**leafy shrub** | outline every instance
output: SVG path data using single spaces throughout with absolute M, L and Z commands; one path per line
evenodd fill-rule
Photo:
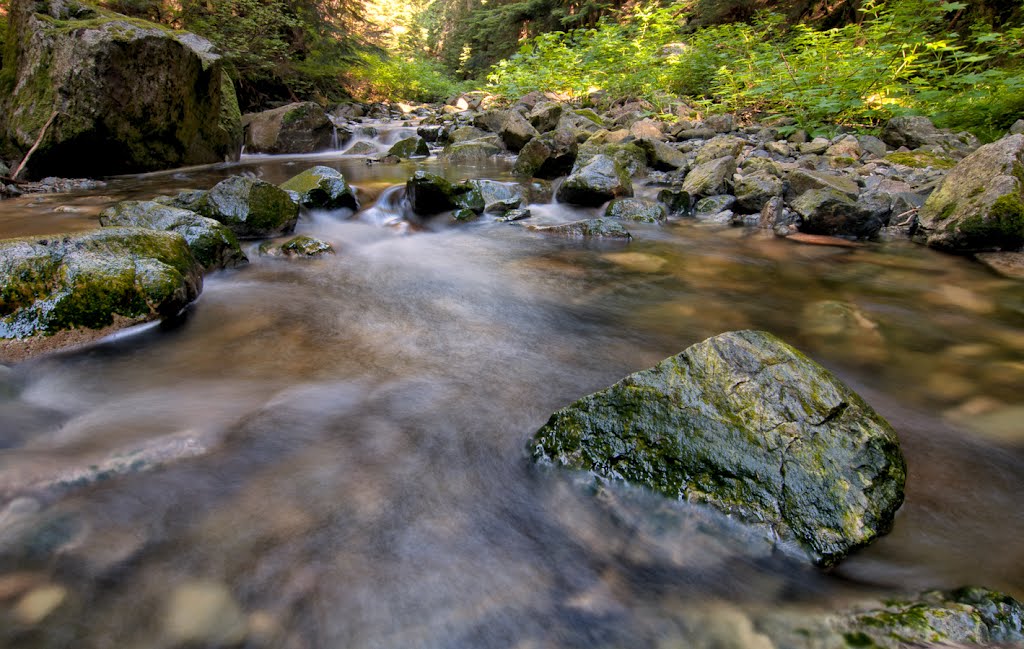
M 362 54 L 360 63 L 346 73 L 346 85 L 356 98 L 368 101 L 397 100 L 424 102 L 442 101 L 461 91 L 464 87 L 447 76 L 442 65 L 434 61 L 417 58 L 388 57 L 371 54 Z

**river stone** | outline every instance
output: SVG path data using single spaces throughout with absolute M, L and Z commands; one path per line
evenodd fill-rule
M 660 140 L 651 138 L 637 140 L 636 144 L 645 152 L 647 165 L 657 171 L 668 171 L 685 170 L 689 167 L 685 155 L 678 150 Z
M 485 161 L 494 156 L 505 152 L 496 142 L 497 137 L 489 137 L 449 144 L 443 150 L 442 157 L 449 162 L 469 163 Z
M 319 165 L 311 168 L 297 175 L 280 185 L 280 188 L 296 196 L 298 204 L 310 208 L 333 209 L 347 208 L 358 211 L 358 202 L 352 189 L 348 184 L 340 171 L 330 167 Z
M 628 173 L 617 161 L 607 155 L 597 155 L 587 163 L 576 170 L 559 186 L 556 195 L 559 202 L 585 206 L 598 206 L 614 198 L 633 195 L 632 183 Z
M 265 181 L 243 176 L 234 176 L 218 183 L 199 200 L 195 210 L 202 215 L 224 223 L 241 239 L 255 239 L 279 236 L 294 230 L 298 217 L 298 207 L 287 192 Z
M 624 228 L 620 222 L 611 219 L 597 218 L 549 226 L 529 226 L 529 230 L 550 234 L 573 237 L 594 238 L 631 239 L 631 234 Z
M 604 212 L 606 217 L 646 223 L 664 223 L 667 219 L 667 208 L 662 204 L 651 200 L 635 198 L 624 198 L 611 201 Z
M 706 142 L 700 149 L 695 160 L 695 165 L 699 165 L 730 156 L 736 159 L 745 146 L 745 141 L 735 136 L 719 135 Z
M 112 326 L 120 328 L 160 318 L 174 316 L 199 295 L 202 288 L 202 269 L 181 234 L 147 229 L 117 227 L 70 235 L 0 240 L 0 362 L 22 358 L 33 353 L 95 339 L 109 332 Z
M 812 189 L 831 189 L 845 194 L 855 199 L 860 192 L 860 188 L 856 181 L 849 177 L 804 169 L 795 169 L 786 176 L 789 184 L 789 192 L 787 196 L 798 196 Z
M 784 188 L 784 183 L 780 178 L 765 171 L 759 171 L 738 177 L 735 183 L 735 192 L 738 207 L 747 212 L 759 212 L 771 198 L 782 195 Z
M 604 155 L 614 160 L 631 176 L 638 175 L 646 169 L 647 153 L 635 143 L 629 142 L 597 144 L 592 138 L 580 145 L 574 167 L 574 172 L 586 165 L 598 155 Z
M 660 190 L 656 197 L 658 202 L 664 205 L 669 214 L 675 216 L 682 216 L 689 213 L 691 205 L 691 196 L 686 192 L 677 188 L 669 188 Z
M 335 250 L 331 244 L 316 238 L 304 235 L 300 235 L 292 238 L 281 244 L 276 244 L 270 241 L 262 243 L 258 249 L 261 256 L 277 257 L 299 257 L 312 258 L 335 254 Z
M 353 144 L 343 152 L 343 155 L 372 155 L 377 153 L 377 148 L 372 143 L 365 141 L 358 141 Z
M 504 213 L 519 208 L 524 200 L 524 189 L 520 184 L 502 182 L 486 179 L 474 179 L 467 181 L 469 185 L 479 192 L 483 205 L 483 211 L 489 213 Z
M 31 179 L 49 176 L 77 177 L 148 171 L 238 159 L 242 142 L 240 116 L 233 85 L 222 61 L 208 40 L 71 0 L 61 3 L 38 0 L 15 0 L 9 4 L 9 37 L 4 58 L 4 73 L 10 76 L 12 84 L 0 97 L 0 157 L 20 160 L 37 140 L 52 115 L 56 115 L 47 128 L 24 173 Z
M 956 165 L 928 198 L 918 214 L 920 226 L 916 238 L 931 247 L 957 252 L 997 250 L 1010 251 L 1020 249 L 1024 243 L 1024 135 L 1012 135 L 981 147 Z
M 670 497 L 709 504 L 752 523 L 769 526 L 781 539 L 798 541 L 818 565 L 829 566 L 888 531 L 903 497 L 905 466 L 895 432 L 869 405 L 822 367 L 767 332 L 741 331 L 722 334 L 697 344 L 647 370 L 632 374 L 609 388 L 583 398 L 557 412 L 533 436 L 532 453 L 535 460 L 590 471 L 603 478 L 620 479 L 643 485 Z
M 455 209 L 469 209 L 478 215 L 485 210 L 485 200 L 479 185 L 469 182 L 454 184 L 441 176 L 419 170 L 406 182 L 406 197 L 413 211 L 421 215 L 431 215 Z
M 245 145 L 247 153 L 264 153 L 275 154 L 298 153 L 311 153 L 330 149 L 334 138 L 335 127 L 322 107 L 313 102 L 297 102 L 259 113 L 245 114 L 242 119 L 245 135 Z
M 870 238 L 876 236 L 887 220 L 890 213 L 886 210 L 878 210 L 874 204 L 859 203 L 847 195 L 833 189 L 813 189 L 803 193 L 792 202 L 791 206 L 803 219 L 800 229 L 804 233 L 834 236 L 850 236 L 860 238 Z
M 736 159 L 731 155 L 694 166 L 687 174 L 683 182 L 682 189 L 693 197 L 706 196 L 729 193 L 731 186 L 731 180 L 736 170 Z
M 129 226 L 176 232 L 183 236 L 196 259 L 206 271 L 239 266 L 248 262 L 233 232 L 226 226 L 218 221 L 201 216 L 194 212 L 149 201 L 124 201 L 102 211 L 98 220 L 103 227 Z
M 423 138 L 417 136 L 400 140 L 391 146 L 386 155 L 393 156 L 403 159 L 407 159 L 415 157 L 424 157 L 429 156 L 429 149 L 427 143 Z
M 929 118 L 922 116 L 899 116 L 889 119 L 882 131 L 881 138 L 885 143 L 894 148 L 906 147 L 911 150 L 926 145 L 938 143 L 942 138 L 942 134 L 933 124 Z
M 512 171 L 519 176 L 553 179 L 568 174 L 572 169 L 578 153 L 578 144 L 572 132 L 554 130 L 543 134 L 530 140 L 519 153 Z
M 491 134 L 483 129 L 470 126 L 463 126 L 450 131 L 448 138 L 448 143 L 455 144 L 487 137 Z
M 539 133 L 530 122 L 529 122 L 517 111 L 511 110 L 506 112 L 506 117 L 497 132 L 505 145 L 510 151 L 517 152 L 521 150 L 530 140 L 539 135 Z
M 169 647 L 228 647 L 241 645 L 248 634 L 246 617 L 225 584 L 213 581 L 195 580 L 178 585 L 171 594 L 166 604 L 163 621 L 163 632 Z
M 533 127 L 540 133 L 545 133 L 551 131 L 556 127 L 563 113 L 563 105 L 557 102 L 547 101 L 542 101 L 534 106 L 532 110 L 528 113 L 527 117 Z

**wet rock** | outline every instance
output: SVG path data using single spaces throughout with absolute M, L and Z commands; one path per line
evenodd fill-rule
M 541 135 L 531 140 L 521 150 L 513 168 L 515 175 L 551 179 L 566 175 L 570 172 L 575 162 L 578 151 L 578 144 L 574 136 L 571 132 L 556 130 Z
M 471 182 L 455 184 L 440 176 L 419 170 L 406 182 L 406 197 L 414 213 L 422 215 L 431 215 L 455 209 L 468 209 L 478 214 L 484 212 L 485 204 L 479 187 Z
M 638 175 L 646 169 L 647 155 L 645 151 L 635 143 L 616 143 L 596 144 L 588 140 L 579 147 L 574 169 L 575 171 L 588 164 L 597 156 L 603 155 L 613 159 L 631 176 Z
M 21 159 L 50 122 L 24 173 L 26 178 L 97 176 L 164 169 L 238 159 L 242 142 L 240 116 L 232 81 L 209 40 L 77 2 L 53 3 L 34 0 L 20 0 L 8 4 L 10 25 L 9 52 L 18 56 L 5 61 L 5 74 L 11 74 L 10 84 L 0 101 L 5 118 L 0 133 L 0 149 L 7 149 L 11 158 Z
M 261 256 L 279 257 L 295 257 L 312 258 L 335 254 L 335 250 L 330 243 L 309 236 L 301 235 L 292 238 L 281 244 L 276 244 L 270 241 L 262 243 L 258 249 Z
M 805 192 L 792 202 L 792 209 L 802 217 L 801 231 L 810 234 L 819 234 L 831 236 L 850 236 L 860 238 L 870 238 L 876 236 L 887 218 L 888 214 L 884 218 L 868 205 L 862 205 L 845 194 L 832 189 L 814 189 Z
M 498 220 L 504 222 L 514 222 L 527 219 L 532 217 L 532 212 L 528 209 L 513 209 L 504 213 Z
M 452 144 L 485 138 L 491 136 L 490 132 L 479 128 L 468 126 L 464 126 L 452 130 L 449 134 L 448 138 L 448 142 Z
M 30 626 L 38 625 L 60 608 L 68 598 L 69 593 L 65 587 L 55 584 L 50 584 L 34 588 L 19 599 L 13 610 L 14 616 L 19 623 Z
M 668 214 L 675 216 L 682 216 L 689 212 L 691 205 L 691 197 L 688 193 L 680 189 L 669 188 L 658 191 L 657 200 L 666 207 Z
M 247 114 L 242 117 L 245 139 L 245 148 L 248 153 L 267 153 L 274 154 L 297 153 L 310 153 L 330 149 L 335 136 L 335 127 L 326 113 L 319 105 L 313 102 L 297 102 L 259 113 Z
M 334 168 L 318 165 L 299 174 L 281 184 L 280 188 L 295 196 L 297 204 L 308 208 L 331 209 L 337 209 L 346 208 L 358 211 L 359 206 L 354 192 L 345 179 L 342 173 Z
M 784 183 L 780 178 L 767 172 L 756 172 L 738 177 L 735 181 L 735 192 L 738 208 L 750 212 L 759 212 L 771 198 L 782 195 L 784 188 Z
M 524 189 L 520 184 L 502 182 L 485 179 L 467 181 L 468 183 L 478 191 L 483 204 L 483 211 L 489 213 L 503 213 L 520 207 L 524 199 Z
M 698 166 L 722 158 L 728 157 L 737 158 L 747 143 L 739 137 L 720 135 L 706 142 L 700 149 L 694 162 Z
M 416 134 L 429 143 L 436 143 L 443 142 L 445 137 L 445 128 L 443 125 L 422 125 L 417 128 Z
M 393 156 L 403 159 L 407 159 L 415 157 L 424 157 L 429 156 L 429 149 L 426 141 L 422 138 L 417 136 L 403 139 L 398 141 L 390 147 L 386 155 Z
M 239 645 L 245 640 L 247 633 L 247 619 L 227 587 L 219 582 L 198 580 L 185 583 L 176 587 L 168 599 L 164 613 L 163 624 L 164 637 L 172 647 L 229 647 Z
M 548 101 L 542 101 L 534 106 L 532 110 L 528 113 L 527 117 L 532 126 L 540 133 L 545 133 L 555 129 L 563 113 L 563 107 L 560 103 Z
M 607 207 L 603 216 L 607 217 L 646 223 L 664 223 L 667 219 L 667 210 L 664 205 L 654 201 L 636 198 L 623 198 L 611 201 Z
M 609 156 L 597 155 L 587 163 L 574 171 L 557 189 L 557 198 L 560 202 L 586 206 L 595 206 L 600 205 L 614 198 L 632 196 L 633 190 L 630 176 L 621 165 Z
M 707 503 L 754 524 L 769 526 L 780 538 L 797 540 L 818 564 L 829 566 L 888 531 L 903 497 L 905 466 L 894 431 L 866 403 L 823 368 L 773 336 L 764 332 L 744 331 L 721 334 L 556 412 L 532 439 L 534 460 L 590 471 L 603 478 L 620 479 L 647 486 L 669 497 Z
M 80 234 L 0 240 L 0 278 L 3 288 L 3 314 L 0 320 L 0 361 L 19 359 L 28 355 L 98 338 L 111 329 L 175 315 L 199 295 L 202 287 L 202 270 L 181 234 L 138 228 L 106 228 Z
M 218 183 L 197 201 L 194 211 L 225 224 L 241 239 L 257 239 L 274 237 L 293 231 L 298 219 L 298 206 L 284 189 L 258 179 L 235 175 Z
M 598 218 L 578 221 L 564 224 L 548 226 L 529 226 L 529 229 L 538 232 L 563 236 L 589 238 L 631 239 L 631 234 L 624 228 L 620 222 L 609 219 Z
M 1024 253 L 1020 252 L 989 252 L 987 253 L 979 253 L 975 255 L 977 259 L 1001 275 L 1011 278 L 1024 280 Z
M 719 194 L 703 198 L 696 203 L 693 210 L 695 218 L 702 220 L 709 220 L 718 215 L 730 210 L 736 203 L 736 197 L 729 194 Z
M 991 251 L 995 250 L 1012 251 L 1024 246 L 1024 135 L 1012 135 L 980 148 L 957 164 L 929 197 L 919 212 L 920 229 L 915 238 L 932 247 L 954 252 Z
M 801 313 L 800 324 L 801 334 L 812 343 L 815 349 L 830 350 L 857 363 L 881 363 L 888 359 L 886 343 L 877 325 L 855 306 L 844 302 L 833 300 L 827 300 L 807 304 Z M 837 240 L 838 245 L 857 245 L 853 242 Z
M 119 227 L 128 226 L 175 232 L 183 236 L 196 259 L 206 271 L 239 266 L 248 262 L 233 232 L 224 224 L 191 211 L 164 205 L 150 201 L 124 201 L 102 211 L 98 220 L 103 227 Z
M 731 189 L 732 177 L 736 170 L 736 159 L 731 156 L 725 156 L 693 167 L 686 176 L 683 183 L 682 189 L 694 197 L 728 193 Z
M 364 141 L 360 141 L 355 143 L 343 152 L 344 155 L 372 155 L 377 152 L 377 148 L 372 143 Z
M 494 156 L 505 152 L 499 145 L 489 138 L 482 138 L 473 140 L 464 141 L 447 145 L 442 152 L 442 156 L 446 161 L 464 163 L 485 161 Z
M 804 169 L 795 169 L 788 174 L 786 179 L 789 185 L 789 196 L 798 196 L 808 191 L 816 189 L 831 189 L 842 193 L 852 198 L 856 198 L 860 192 L 860 188 L 856 181 L 850 177 Z

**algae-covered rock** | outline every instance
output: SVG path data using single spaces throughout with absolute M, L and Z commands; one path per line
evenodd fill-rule
M 305 207 L 327 209 L 335 209 L 346 208 L 357 210 L 359 206 L 355 194 L 339 171 L 330 167 L 318 165 L 299 174 L 280 185 L 280 188 L 295 195 L 299 204 Z
M 140 228 L 106 228 L 79 234 L 0 240 L 0 361 L 17 360 L 33 353 L 97 338 L 111 329 L 174 315 L 198 296 L 202 287 L 202 270 L 181 234 Z M 48 336 L 51 340 L 38 342 Z
M 571 237 L 591 238 L 632 239 L 631 235 L 628 231 L 620 222 L 609 219 L 597 218 L 549 226 L 529 226 L 530 230 L 548 234 Z
M 609 156 L 597 155 L 584 165 L 575 170 L 558 188 L 556 195 L 560 202 L 586 206 L 598 206 L 614 198 L 633 196 L 632 184 L 628 173 L 618 162 Z
M 387 155 L 405 159 L 416 157 L 425 157 L 429 155 L 429 149 L 426 141 L 422 138 L 417 136 L 400 140 L 391 146 L 387 153 Z
M 729 193 L 732 177 L 736 170 L 736 159 L 731 156 L 725 156 L 693 167 L 687 174 L 684 180 L 682 188 L 692 197 L 706 196 Z
M 931 247 L 957 252 L 968 252 L 992 250 L 1015 250 L 1024 246 L 1024 135 L 1013 135 L 983 146 L 956 165 L 928 198 L 918 214 L 920 227 L 916 237 Z
M 335 254 L 335 250 L 331 244 L 316 238 L 303 235 L 292 238 L 285 242 L 280 244 L 268 241 L 261 244 L 258 251 L 261 256 L 280 257 L 289 257 L 312 258 Z
M 335 127 L 322 107 L 313 102 L 297 102 L 259 113 L 247 114 L 242 117 L 245 136 L 245 145 L 247 153 L 266 153 L 275 154 L 298 153 L 310 153 L 330 149 L 336 137 Z
M 0 134 L 6 158 L 21 159 L 42 134 L 25 173 L 34 179 L 49 176 L 77 177 L 146 171 L 238 159 L 242 142 L 240 115 L 232 81 L 209 40 L 70 0 L 63 2 L 16 0 L 10 4 L 10 30 L 4 58 L 5 91 L 0 96 L 4 118 Z
M 482 138 L 453 143 L 446 146 L 442 152 L 442 157 L 449 162 L 465 163 L 482 162 L 487 160 L 505 151 L 496 143 L 494 136 L 487 138 Z
M 102 227 L 121 226 L 140 227 L 175 232 L 183 236 L 196 259 L 207 270 L 235 267 L 248 262 L 233 232 L 226 226 L 218 221 L 201 216 L 194 212 L 149 201 L 124 201 L 102 211 L 99 220 Z
M 735 194 L 737 198 L 737 204 L 740 209 L 749 212 L 759 212 L 771 198 L 782 195 L 784 188 L 784 183 L 780 178 L 766 171 L 756 171 L 738 178 L 735 182 Z
M 878 647 L 882 649 L 894 649 L 911 645 L 924 645 L 943 644 L 948 646 L 966 644 L 981 645 L 1024 642 L 1024 606 L 1009 596 L 983 588 L 964 588 L 951 592 L 930 591 L 912 599 L 888 601 L 880 608 L 847 615 L 837 625 L 849 645 Z
M 646 223 L 664 223 L 667 219 L 667 210 L 665 205 L 652 200 L 633 198 L 614 199 L 605 210 L 606 217 Z
M 194 211 L 225 224 L 241 239 L 253 239 L 274 237 L 293 231 L 298 218 L 298 206 L 286 191 L 262 180 L 241 176 L 234 176 L 218 183 L 198 200 Z
M 902 501 L 906 470 L 894 430 L 859 397 L 826 370 L 769 333 L 753 331 L 729 332 L 703 341 L 645 371 L 638 372 L 553 414 L 532 440 L 533 458 L 595 473 L 604 478 L 620 479 L 643 485 L 674 498 L 707 503 L 754 524 L 767 525 L 782 538 L 798 541 L 818 564 L 829 566 L 888 531 Z

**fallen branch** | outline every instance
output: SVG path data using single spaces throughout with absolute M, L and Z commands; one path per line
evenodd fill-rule
M 46 132 L 58 114 L 58 111 L 54 111 L 42 128 L 35 142 L 11 176 L 12 180 L 16 181 L 18 177 L 23 170 L 30 158 L 40 145 Z

